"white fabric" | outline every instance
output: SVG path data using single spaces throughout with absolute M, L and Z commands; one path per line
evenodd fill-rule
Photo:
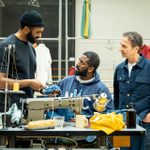
M 36 79 L 38 79 L 44 86 L 46 83 L 47 82 L 51 82 L 52 80 L 52 72 L 51 68 L 52 60 L 49 48 L 48 47 L 47 48 L 45 44 L 41 43 L 34 49 L 36 50 L 37 66 L 36 75 Z

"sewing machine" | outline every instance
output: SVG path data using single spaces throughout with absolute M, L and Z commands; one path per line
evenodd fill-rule
M 85 99 L 89 101 L 92 99 L 96 100 L 100 96 L 97 94 L 91 94 L 93 95 L 89 95 L 81 97 L 67 97 L 69 98 L 63 97 L 49 97 L 35 98 L 31 98 L 23 99 L 22 102 L 22 113 L 25 105 L 27 112 L 25 118 L 27 121 L 40 120 L 45 119 L 45 110 L 49 109 L 49 110 L 53 111 L 56 108 L 70 108 L 77 114 L 81 114 L 82 110 L 84 109 L 88 109 L 88 106 L 83 106 L 84 102 Z
M 45 114 L 45 110 L 50 109 L 50 110 L 54 110 L 56 108 L 69 108 L 69 107 L 77 114 L 81 114 L 81 113 L 83 106 L 83 98 L 81 97 L 71 97 L 67 98 L 61 97 L 48 98 L 42 97 L 44 98 L 32 98 L 24 99 L 22 103 L 23 107 L 22 108 L 24 107 L 24 103 L 25 104 L 27 111 L 27 115 L 26 117 L 27 121 L 38 120 L 45 119 L 44 114 Z

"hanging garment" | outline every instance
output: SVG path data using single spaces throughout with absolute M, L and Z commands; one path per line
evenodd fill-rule
M 82 12 L 81 25 L 81 36 L 85 38 L 89 38 L 91 35 L 91 0 L 83 0 Z
M 52 60 L 49 48 L 48 47 L 47 48 L 45 44 L 41 43 L 36 47 L 35 46 L 36 53 L 37 63 L 36 78 L 37 79 L 45 85 L 48 81 L 48 83 L 52 81 L 52 72 L 51 68 Z
M 75 67 L 73 66 L 72 65 L 69 69 L 69 73 L 68 74 L 69 76 L 73 76 L 75 71 Z
M 145 58 L 150 59 L 150 46 L 144 44 L 141 49 L 140 54 L 142 54 Z

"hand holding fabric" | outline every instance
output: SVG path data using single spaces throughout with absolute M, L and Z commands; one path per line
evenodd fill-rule
M 59 86 L 57 85 L 50 85 L 52 86 L 48 86 L 41 90 L 41 92 L 43 95 L 47 95 L 51 97 L 56 96 L 60 96 L 61 94 L 61 90 Z

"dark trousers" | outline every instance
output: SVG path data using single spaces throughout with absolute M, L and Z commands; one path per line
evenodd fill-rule
M 141 125 L 146 131 L 146 135 L 144 141 L 144 147 L 145 149 L 143 150 L 150 150 L 150 123 L 143 123 L 142 121 Z
M 131 140 L 130 143 L 131 141 L 130 145 L 131 143 L 130 147 L 125 147 L 119 149 L 121 150 L 145 150 L 144 147 L 144 137 L 136 136 L 131 136 Z M 148 149 L 147 148 L 147 150 L 148 150 Z

